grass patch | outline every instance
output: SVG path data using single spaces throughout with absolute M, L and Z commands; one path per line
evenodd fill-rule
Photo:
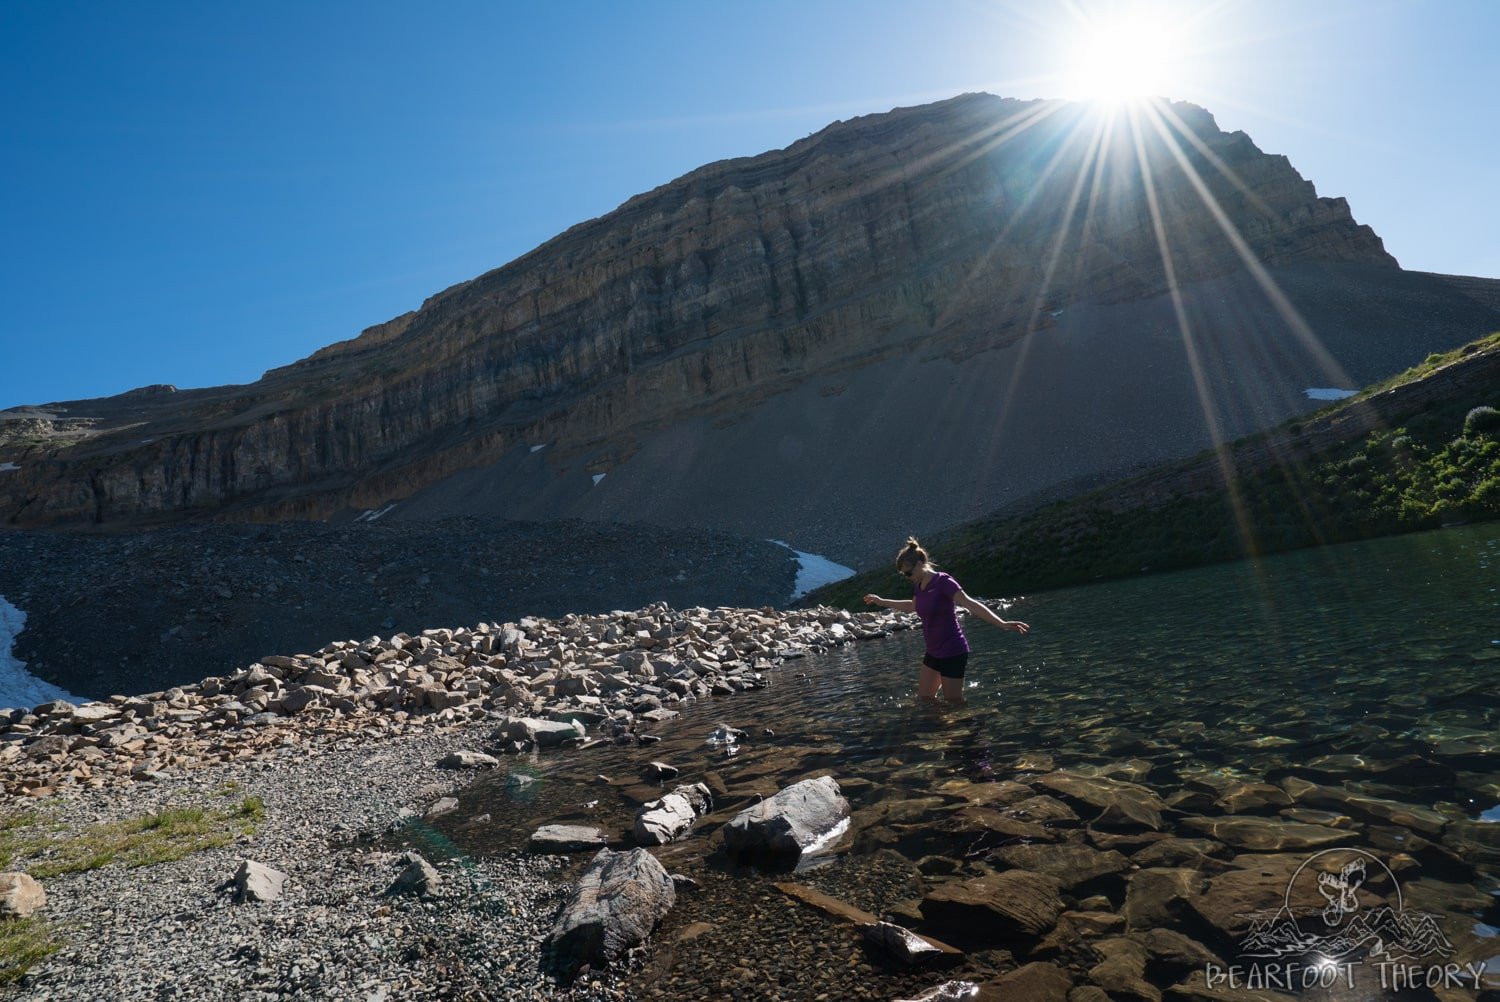
M 36 879 L 91 870 L 117 862 L 131 868 L 184 858 L 192 853 L 229 844 L 239 837 L 253 834 L 264 817 L 264 805 L 259 797 L 249 796 L 230 809 L 212 810 L 194 806 L 170 808 L 140 817 L 92 826 L 74 835 L 37 831 L 37 814 L 14 815 L 0 821 L 0 860 L 8 867 L 18 860 L 26 872 Z
M 33 918 L 12 918 L 0 920 L 0 986 L 14 984 L 26 973 L 33 964 L 58 950 L 62 944 L 52 937 L 50 928 L 44 921 Z

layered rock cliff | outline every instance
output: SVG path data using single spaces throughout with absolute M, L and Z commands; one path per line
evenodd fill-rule
M 412 312 L 241 387 L 131 395 L 11 412 L 1 429 L 0 518 L 11 525 L 113 525 L 203 517 L 319 517 L 342 508 L 379 505 L 531 442 L 628 456 L 635 436 L 693 416 L 747 406 L 819 374 L 866 364 L 939 342 L 967 352 L 1000 347 L 1048 325 L 1066 304 L 1138 301 L 1247 267 L 1343 262 L 1401 273 L 1372 230 L 1356 223 L 1343 199 L 1320 198 L 1283 157 L 1264 154 L 1243 133 L 1223 133 L 1205 110 L 1180 104 L 1111 120 L 1082 105 L 969 96 L 834 124 L 784 150 L 708 165 L 574 228 L 502 268 L 442 292 Z

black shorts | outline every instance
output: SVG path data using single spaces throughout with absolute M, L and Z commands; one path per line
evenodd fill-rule
M 967 653 L 950 657 L 936 657 L 930 654 L 924 654 L 923 665 L 937 671 L 941 677 L 960 679 L 964 676 L 969 655 Z

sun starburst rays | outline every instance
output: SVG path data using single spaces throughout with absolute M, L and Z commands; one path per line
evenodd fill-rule
M 1272 372 L 1285 367 L 1287 344 L 1295 344 L 1306 364 L 1345 386 L 1349 378 L 1263 261 L 1265 233 L 1252 237 L 1240 229 L 1244 212 L 1276 221 L 1277 213 L 1184 118 L 1185 111 L 1159 98 L 1110 107 L 1048 102 L 1047 110 L 1008 125 L 960 154 L 965 160 L 979 156 L 1069 109 L 1070 114 L 1052 120 L 1063 133 L 986 247 L 972 262 L 965 286 L 1002 280 L 1010 267 L 995 260 L 1019 225 L 1051 226 L 1028 282 L 1032 286 L 1006 387 L 998 393 L 976 460 L 985 466 L 1000 463 L 1018 385 L 1028 376 L 1036 331 L 1046 323 L 1046 314 L 1104 274 L 1147 290 L 1160 281 L 1197 407 L 1203 436 L 1214 447 L 1219 477 L 1243 552 L 1256 553 L 1262 548 L 1229 443 L 1247 420 L 1257 425 L 1280 418 L 1286 397 L 1220 399 L 1241 375 L 1220 351 L 1226 337 L 1236 338 L 1235 351 L 1252 366 Z M 1110 248 L 1132 197 L 1144 206 L 1145 225 L 1155 246 L 1154 263 L 1126 259 Z M 1203 315 L 1202 293 L 1188 288 L 1223 273 L 1232 260 L 1254 283 L 1240 291 L 1232 282 L 1223 295 L 1244 296 L 1257 291 L 1259 302 L 1225 300 L 1227 311 L 1211 321 Z M 937 317 L 939 329 L 986 295 L 972 290 L 962 293 Z M 1301 481 L 1296 455 L 1272 451 L 1267 458 L 1291 482 Z M 1301 499 L 1300 517 L 1318 534 L 1317 514 Z M 1071 176 L 1061 179 L 1058 172 L 1071 163 Z M 1186 201 L 1198 202 L 1196 216 Z

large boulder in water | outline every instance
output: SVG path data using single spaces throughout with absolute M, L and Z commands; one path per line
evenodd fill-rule
M 678 787 L 664 797 L 646 804 L 634 819 L 633 832 L 637 842 L 643 845 L 658 845 L 673 841 L 687 832 L 697 818 L 708 810 L 712 803 L 709 788 L 703 782 Z
M 675 884 L 660 863 L 644 849 L 616 852 L 602 848 L 584 871 L 553 926 L 543 946 L 555 969 L 570 977 L 584 964 L 598 967 L 609 963 L 646 940 L 675 902 Z
M 849 814 L 850 808 L 833 777 L 825 776 L 799 782 L 782 790 L 770 798 L 740 813 L 723 828 L 724 844 L 730 851 L 779 855 L 799 855 L 831 833 Z

